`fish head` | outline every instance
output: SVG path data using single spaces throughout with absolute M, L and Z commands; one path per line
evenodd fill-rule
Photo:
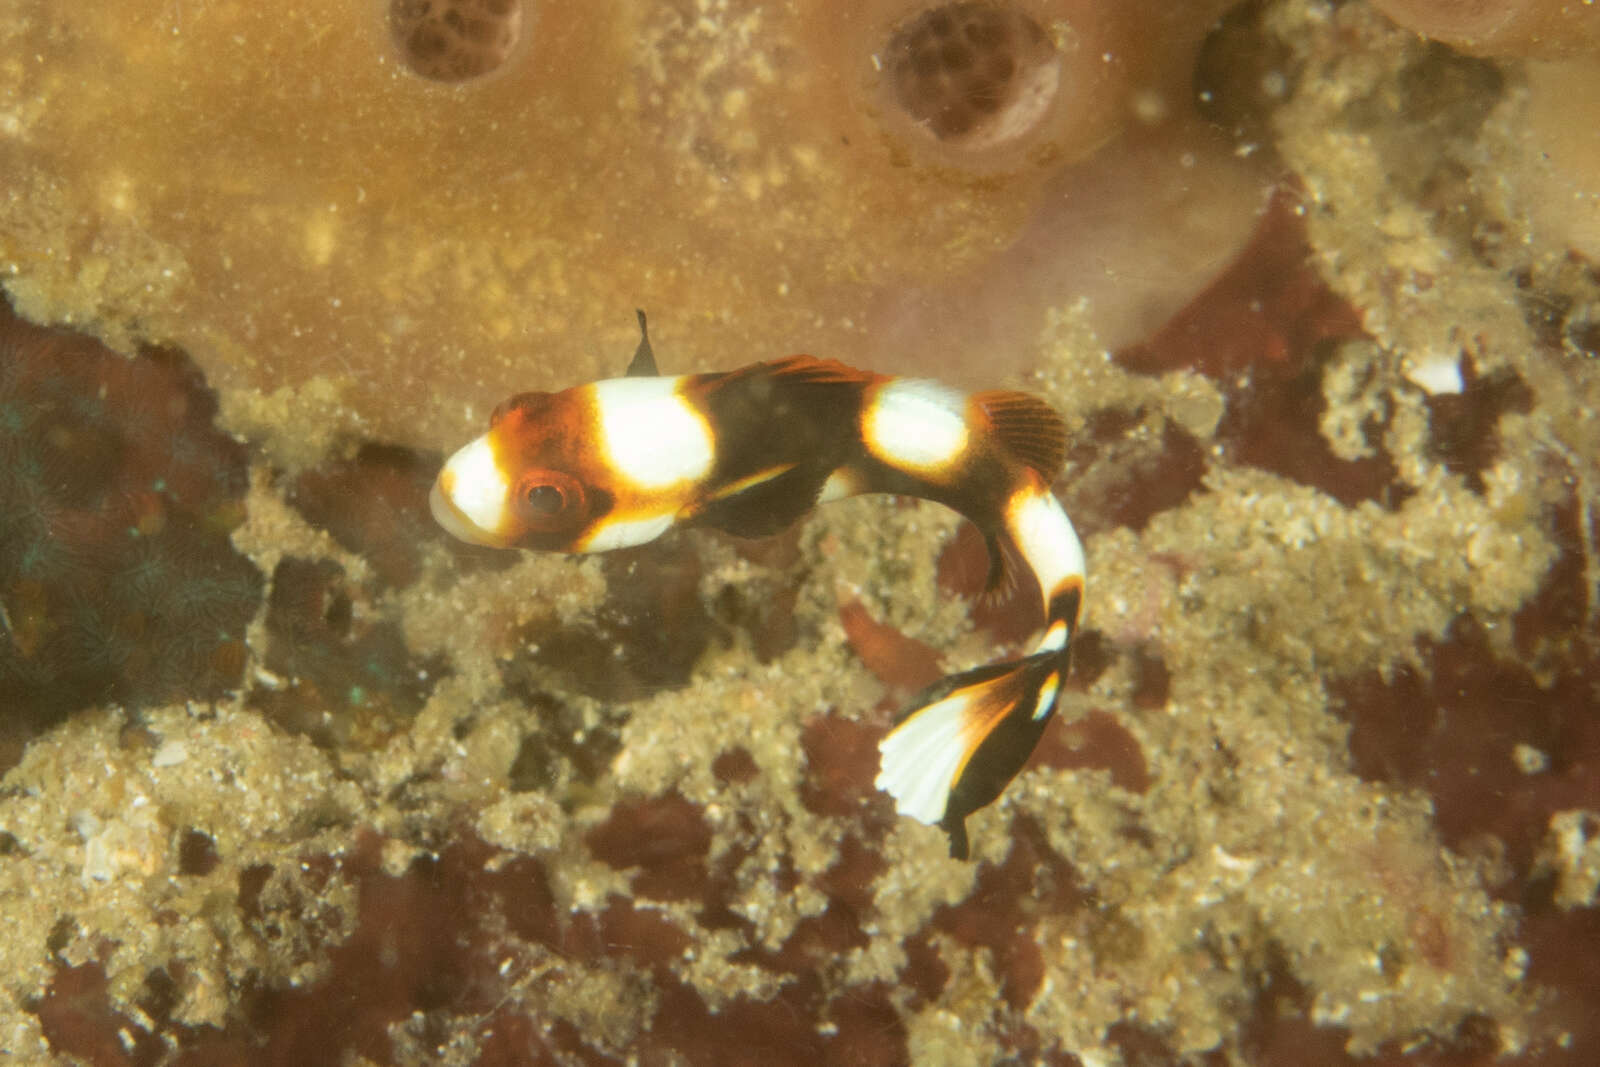
M 457 539 L 490 547 L 520 547 L 550 551 L 575 551 L 605 494 L 593 491 L 586 476 L 580 426 L 573 424 L 580 413 L 568 393 L 523 393 L 503 402 L 492 415 L 488 431 L 453 454 L 441 470 L 429 496 L 434 519 Z

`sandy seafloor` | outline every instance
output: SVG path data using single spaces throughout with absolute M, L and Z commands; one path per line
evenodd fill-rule
M 804 347 L 867 362 L 873 337 L 845 319 L 877 257 L 961 261 L 918 287 L 979 276 L 1025 225 L 999 170 L 918 186 L 938 241 L 920 251 L 868 184 L 861 216 L 840 215 L 837 257 L 774 269 L 761 221 L 803 245 L 825 182 L 738 170 L 774 132 L 738 124 L 804 55 L 771 42 L 784 17 L 733 4 L 661 5 L 682 27 L 653 108 L 718 103 L 681 169 L 658 143 L 622 160 L 540 159 L 565 190 L 550 242 L 515 262 L 503 244 L 480 256 L 455 227 L 514 214 L 496 188 L 394 189 L 360 153 L 295 155 L 320 112 L 350 106 L 337 81 L 262 112 L 284 127 L 229 127 L 301 40 L 234 6 L 158 5 L 149 35 L 92 32 L 95 14 L 0 2 L 0 277 L 11 305 L 0 341 L 0 1052 L 13 1063 L 578 1063 L 1579 1064 L 1600 1062 L 1600 648 L 1595 631 L 1600 440 L 1600 268 L 1549 208 L 1552 188 L 1594 189 L 1600 174 L 1560 173 L 1534 90 L 1549 79 L 1518 58 L 1470 58 L 1395 28 L 1364 5 L 1287 0 L 1238 8 L 1193 57 L 1207 121 L 1266 182 L 1238 254 L 1164 323 L 1109 343 L 1092 298 L 1066 284 L 1029 323 L 1023 355 L 939 352 L 938 372 L 1044 394 L 1067 418 L 1072 444 L 1057 490 L 1086 538 L 1090 583 L 1071 687 L 1035 760 L 995 804 L 972 817 L 973 862 L 949 860 L 940 831 L 898 818 L 873 786 L 877 743 L 911 689 L 1023 645 L 1037 622 L 1030 599 L 977 603 L 978 541 L 936 506 L 876 497 L 829 505 L 792 533 L 756 543 L 696 530 L 604 559 L 501 553 L 453 545 L 426 515 L 436 466 L 518 374 L 552 388 L 625 364 L 633 304 L 655 302 L 664 370 L 730 366 Z M 629 238 L 638 217 L 753 211 L 726 232 L 684 227 L 667 249 Z M 618 197 L 646 170 L 663 203 L 572 219 L 585 182 Z M 758 207 L 702 203 L 694 166 L 730 167 L 728 186 Z M 1152 244 L 1144 280 L 1159 272 L 1161 218 L 1137 220 L 1113 244 Z M 599 38 L 550 4 L 533 31 Z M 518 149 L 499 143 L 460 165 L 477 180 Z M 204 141 L 256 161 L 248 172 L 194 154 Z M 592 354 L 527 356 L 533 334 Z M 451 352 L 427 348 L 454 315 L 466 326 Z M 386 122 L 377 96 L 337 122 Z M 183 86 L 140 82 L 148 70 L 183 70 Z M 810 333 L 801 295 L 831 302 Z M 216 32 L 215 63 L 183 43 Z M 618 24 L 662 26 L 648 4 Z M 834 165 L 796 142 L 800 169 Z

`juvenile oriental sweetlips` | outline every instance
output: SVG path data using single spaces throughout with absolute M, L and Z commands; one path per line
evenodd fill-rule
M 816 504 L 862 493 L 903 494 L 937 501 L 968 517 L 983 533 L 989 547 L 991 589 L 1006 582 L 1006 560 L 1019 557 L 1033 572 L 1043 597 L 1047 629 L 1031 655 L 950 675 L 921 694 L 881 743 L 877 786 L 894 796 L 898 812 L 947 831 L 952 856 L 967 858 L 966 816 L 994 800 L 1026 762 L 1054 711 L 1082 601 L 1084 562 L 1080 539 L 1048 486 L 1064 460 L 1065 429 L 1054 411 L 1035 397 L 1005 390 L 962 394 L 932 381 L 890 377 L 807 356 L 792 356 L 727 372 L 659 377 L 640 312 L 641 341 L 625 376 L 550 393 L 519 393 L 496 408 L 488 432 L 454 454 L 441 470 L 431 495 L 432 514 L 453 536 L 482 545 L 592 553 L 646 543 L 675 526 L 707 526 L 742 536 L 763 536 L 788 527 Z

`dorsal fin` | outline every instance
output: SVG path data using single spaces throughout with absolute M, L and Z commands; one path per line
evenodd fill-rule
M 997 390 L 977 393 L 971 398 L 984 411 L 997 437 L 1012 454 L 1039 473 L 1047 481 L 1053 480 L 1064 465 L 1066 442 L 1066 428 L 1059 415 L 1044 401 L 1032 395 L 1013 391 Z
M 819 384 L 866 383 L 876 379 L 879 375 L 852 367 L 833 359 L 821 359 L 807 355 L 794 355 L 779 359 L 751 364 L 719 375 L 708 385 L 713 389 L 733 384 L 746 377 L 763 375 L 775 380 L 800 384 Z
M 648 336 L 646 315 L 642 309 L 636 309 L 641 338 L 631 361 L 625 373 L 627 377 L 655 376 L 659 374 Z

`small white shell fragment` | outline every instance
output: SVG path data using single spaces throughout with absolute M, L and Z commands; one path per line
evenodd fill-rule
M 151 759 L 152 766 L 159 768 L 175 766 L 184 763 L 188 756 L 187 746 L 182 739 L 169 739 L 162 742 L 152 754 Z
M 1406 378 L 1430 395 L 1460 394 L 1465 386 L 1458 353 L 1434 352 L 1406 357 L 1403 372 Z

